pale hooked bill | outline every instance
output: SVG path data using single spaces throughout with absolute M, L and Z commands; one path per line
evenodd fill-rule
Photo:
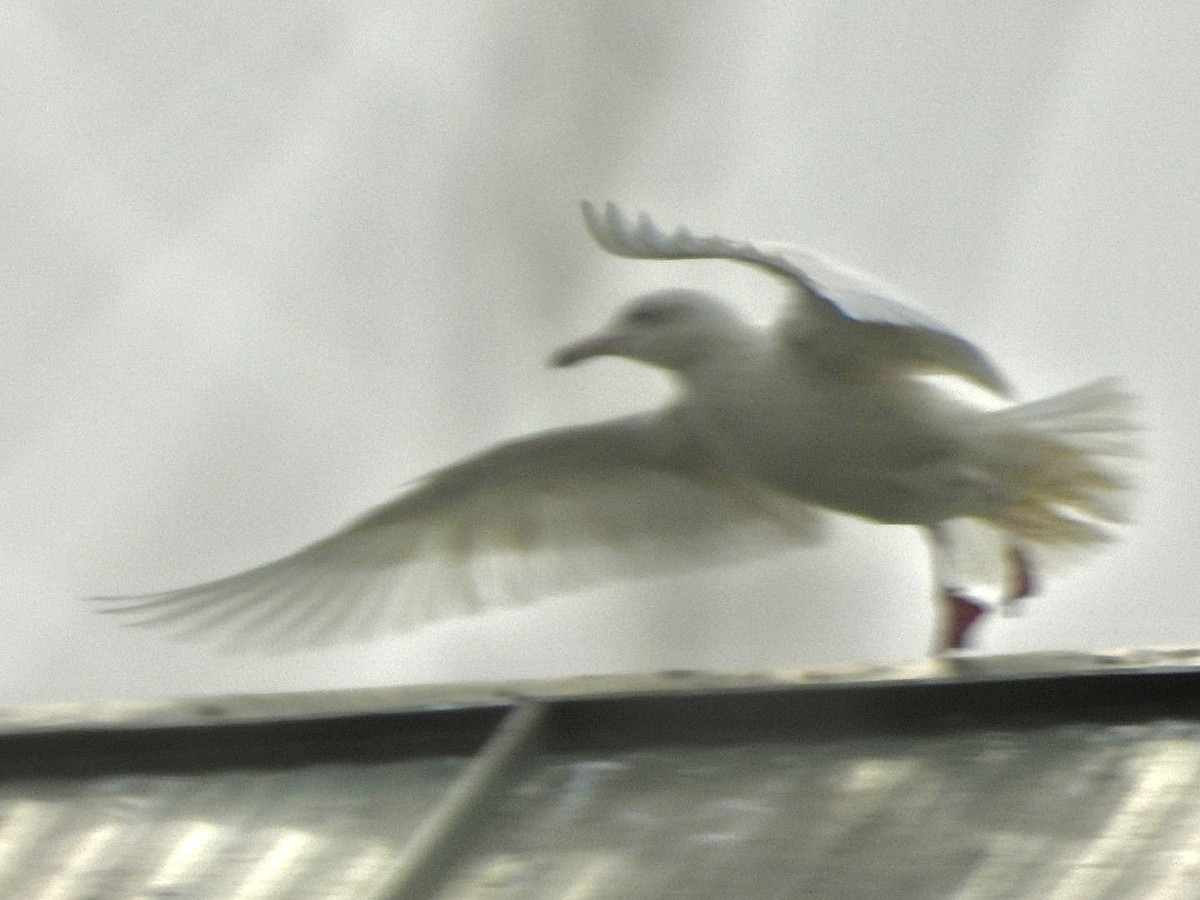
M 585 202 L 584 220 L 595 241 L 613 255 L 639 259 L 724 259 L 751 265 L 788 282 L 794 295 L 784 315 L 767 328 L 751 325 L 725 302 L 699 290 L 671 289 L 635 298 L 601 331 L 555 352 L 551 362 L 562 367 L 600 356 L 623 357 L 666 370 L 679 386 L 673 402 L 661 410 L 525 436 L 429 474 L 402 495 L 291 556 L 216 581 L 144 596 L 94 598 L 98 609 L 223 644 L 283 648 L 359 639 L 610 582 L 656 576 L 781 554 L 819 539 L 823 509 L 926 530 L 941 618 L 933 643 L 937 651 L 960 648 L 980 613 L 1034 593 L 1041 569 L 1109 539 L 1111 524 L 1123 522 L 1129 485 L 1123 465 L 1136 455 L 1130 396 L 1106 379 L 1031 403 L 1013 404 L 1006 379 L 981 350 L 900 301 L 887 286 L 816 253 L 782 245 L 660 231 L 645 215 L 632 222 L 610 203 L 603 212 Z M 987 408 L 967 402 L 928 374 L 962 380 L 998 398 Z

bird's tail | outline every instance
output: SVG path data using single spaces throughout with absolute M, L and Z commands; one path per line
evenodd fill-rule
M 995 512 L 982 519 L 957 519 L 942 523 L 930 530 L 935 573 L 945 612 L 942 649 L 962 647 L 973 619 L 990 606 L 1004 607 L 1037 591 L 1039 576 L 1079 557 L 1083 551 L 1112 539 L 1110 526 L 1127 521 L 1131 482 L 1127 474 L 1130 462 L 1138 456 L 1137 428 L 1132 419 L 1134 397 L 1120 389 L 1114 380 L 1101 380 L 1061 394 L 989 413 L 981 421 L 980 443 L 990 478 L 996 484 L 998 496 Z
M 994 521 L 1015 538 L 1056 556 L 1111 539 L 1108 525 L 1127 521 L 1131 482 L 1127 473 L 1128 463 L 1139 455 L 1137 429 L 1132 420 L 1134 398 L 1109 378 L 1048 398 L 994 412 L 984 420 L 994 451 L 990 466 L 1005 496 Z

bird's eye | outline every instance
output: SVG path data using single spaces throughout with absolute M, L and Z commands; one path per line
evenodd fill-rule
M 642 307 L 630 311 L 626 317 L 627 321 L 632 324 L 645 325 L 653 325 L 660 324 L 670 317 L 670 310 L 662 307 Z

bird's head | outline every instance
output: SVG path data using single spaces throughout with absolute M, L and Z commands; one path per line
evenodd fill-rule
M 623 357 L 677 372 L 685 373 L 728 350 L 744 344 L 752 329 L 727 304 L 704 292 L 682 289 L 671 289 L 641 296 L 630 302 L 603 331 L 561 348 L 551 358 L 551 365 L 562 367 L 600 356 Z

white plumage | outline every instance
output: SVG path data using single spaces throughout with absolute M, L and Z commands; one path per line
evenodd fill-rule
M 987 410 L 967 404 L 920 375 L 941 374 L 962 379 L 1003 398 L 1011 394 L 1004 378 L 980 350 L 894 298 L 891 289 L 814 253 L 784 246 L 660 231 L 645 217 L 630 224 L 611 203 L 603 214 L 585 202 L 584 218 L 595 241 L 614 255 L 648 259 L 722 258 L 752 265 L 789 281 L 796 295 L 786 314 L 770 328 L 754 327 L 722 301 L 696 290 L 668 290 L 636 298 L 601 332 L 558 351 L 554 364 L 569 365 L 598 356 L 626 357 L 670 371 L 681 388 L 675 401 L 661 411 L 525 437 L 433 473 L 408 492 L 333 535 L 283 559 L 219 581 L 142 597 L 98 598 L 101 608 L 188 634 L 274 647 L 326 643 L 391 631 L 600 583 L 770 556 L 819 538 L 821 507 L 885 522 L 923 526 L 929 536 L 945 620 L 934 641 L 938 650 L 960 646 L 981 610 L 1033 592 L 1035 567 L 1107 539 L 1107 524 L 1123 521 L 1126 485 L 1119 463 L 1135 454 L 1130 397 L 1106 380 L 1039 401 Z

